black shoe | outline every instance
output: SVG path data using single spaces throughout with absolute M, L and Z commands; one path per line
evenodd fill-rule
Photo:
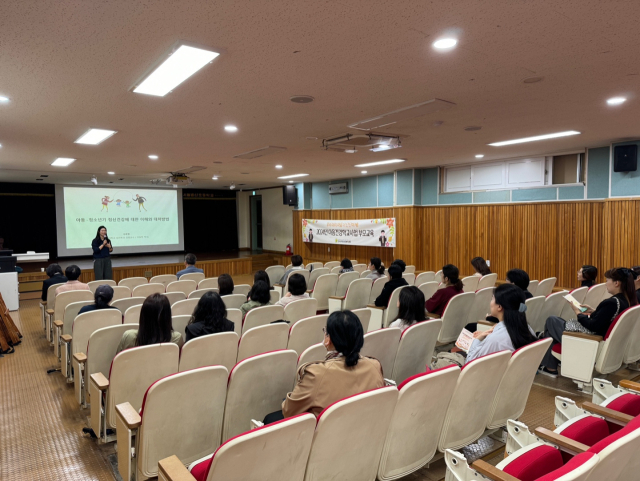
M 558 372 L 556 371 L 551 371 L 549 370 L 545 367 L 541 366 L 538 370 L 538 373 L 555 379 L 556 378 L 558 377 Z

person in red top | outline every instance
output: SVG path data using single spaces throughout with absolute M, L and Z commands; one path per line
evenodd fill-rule
M 442 315 L 447 304 L 452 297 L 463 292 L 463 284 L 459 277 L 459 269 L 450 263 L 442 268 L 443 283 L 447 286 L 440 289 L 425 303 L 426 310 L 431 314 L 442 316 Z

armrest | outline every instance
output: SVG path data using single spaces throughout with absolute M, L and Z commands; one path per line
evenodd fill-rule
M 62 328 L 64 324 L 63 325 L 63 321 L 57 320 L 55 320 L 53 324 L 57 327 Z
M 60 336 L 61 340 L 66 343 L 70 343 L 72 340 L 72 336 L 67 334 L 65 334 Z
M 585 452 L 589 449 L 589 446 L 577 442 L 543 427 L 539 427 L 534 431 L 537 436 L 547 441 L 560 447 L 562 451 L 568 452 L 573 454 L 577 454 Z
M 478 324 L 491 327 L 493 327 L 497 324 L 484 320 L 478 320 L 477 323 Z
M 40 302 L 39 300 L 41 306 L 45 307 L 47 305 L 47 301 L 40 300 Z
M 52 309 L 48 309 L 46 310 L 47 314 L 48 314 L 52 316 L 54 315 L 54 310 Z
M 619 425 L 625 426 L 629 422 L 634 419 L 634 417 L 611 409 L 606 407 L 595 404 L 591 402 L 585 402 L 582 406 L 583 409 L 592 413 L 603 417 L 607 420 Z
M 640 392 L 640 383 L 631 381 L 629 380 L 623 380 L 619 382 L 619 387 L 630 390 Z
M 377 306 L 374 304 L 369 304 L 365 307 L 375 309 L 385 310 L 386 308 L 382 306 Z
M 306 293 L 308 294 L 310 294 L 314 291 L 312 290 L 307 290 Z
M 510 475 L 481 459 L 480 459 L 472 463 L 471 468 L 473 469 L 482 475 L 492 480 L 497 481 L 520 481 L 515 477 Z
M 575 337 L 594 341 L 599 342 L 603 340 L 603 337 L 601 336 L 585 334 L 586 333 L 575 332 L 565 331 L 564 333 L 563 331 L 563 336 Z
M 344 300 L 346 296 L 330 296 L 327 298 L 331 299 Z
M 90 376 L 91 381 L 96 385 L 96 387 L 101 391 L 105 391 L 109 386 L 109 380 L 101 373 L 95 373 Z
M 85 353 L 75 353 L 73 356 L 73 357 L 79 364 L 83 364 L 86 363 L 87 359 L 87 357 Z
M 179 459 L 174 454 L 173 456 L 163 459 L 158 462 L 159 478 L 168 481 L 195 481 L 195 479 Z
M 277 283 L 272 286 L 274 287 L 286 287 L 284 286 L 286 285 Z
M 440 319 L 441 317 L 441 315 L 436 314 L 427 312 L 426 314 L 429 318 L 436 319 Z
M 128 401 L 124 403 L 115 406 L 116 411 L 118 415 L 129 430 L 135 429 L 139 427 L 141 423 L 141 418 L 139 414 Z

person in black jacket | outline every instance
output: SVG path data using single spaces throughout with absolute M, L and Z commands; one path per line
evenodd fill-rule
M 78 315 L 87 312 L 103 309 L 115 309 L 117 308 L 109 305 L 109 304 L 113 298 L 114 292 L 113 288 L 109 285 L 99 285 L 96 290 L 94 295 L 95 303 L 90 305 L 83 306 L 78 313 Z
M 407 281 L 402 276 L 402 268 L 396 264 L 392 264 L 388 269 L 388 273 L 391 278 L 385 285 L 380 295 L 375 300 L 375 305 L 379 307 L 387 307 L 390 298 L 393 292 L 396 288 L 408 285 Z
M 198 337 L 206 335 L 224 332 L 234 332 L 234 323 L 230 321 L 226 318 L 227 313 L 225 305 L 218 293 L 211 291 L 203 295 L 196 307 L 185 329 L 186 338 L 186 342 Z
M 635 292 L 633 271 L 627 268 L 615 268 L 608 270 L 605 274 L 607 291 L 613 296 L 602 301 L 595 309 L 587 305 L 583 305 L 579 308 L 571 306 L 576 315 L 577 319 L 568 321 L 556 316 L 550 316 L 545 323 L 544 337 L 551 337 L 555 341 L 549 348 L 543 359 L 540 373 L 551 377 L 557 377 L 558 360 L 552 354 L 553 345 L 562 341 L 562 335 L 564 331 L 580 332 L 604 337 L 614 319 L 630 306 L 638 305 L 638 300 Z M 586 311 L 582 312 L 581 308 L 585 307 Z
M 46 302 L 47 298 L 48 288 L 53 285 L 61 283 L 66 283 L 68 280 L 64 275 L 61 267 L 57 264 L 51 264 L 47 267 L 46 272 L 49 277 L 49 279 L 44 280 L 43 283 L 41 299 Z
M 577 277 L 579 282 L 581 282 L 581 287 L 592 287 L 595 283 L 598 273 L 597 267 L 590 265 L 584 265 L 578 270 Z
M 530 283 L 530 278 L 526 271 L 519 269 L 510 269 L 506 274 L 506 282 L 513 284 L 522 289 L 526 299 L 532 298 L 534 296 L 528 291 L 528 287 Z

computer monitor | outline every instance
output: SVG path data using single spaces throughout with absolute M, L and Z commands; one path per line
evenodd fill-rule
M 0 257 L 5 256 L 12 256 L 13 254 L 13 250 L 0 250 Z

